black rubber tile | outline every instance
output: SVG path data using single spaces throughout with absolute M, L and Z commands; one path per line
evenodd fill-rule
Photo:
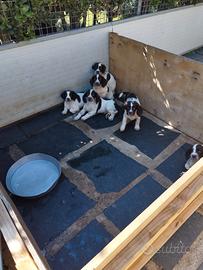
M 125 131 L 120 133 L 120 129 L 114 133 L 116 136 L 130 144 L 135 145 L 142 152 L 146 155 L 153 159 L 154 158 L 164 150 L 173 140 L 179 136 L 179 133 L 177 133 L 168 129 L 162 127 L 158 125 L 154 122 L 144 117 L 142 117 L 140 127 L 142 128 L 138 131 L 134 130 L 134 121 L 130 123 L 127 126 Z
M 80 157 L 73 160 L 69 161 L 69 163 L 72 167 L 85 172 L 88 176 L 94 183 L 98 192 L 104 193 L 109 192 L 117 192 L 122 189 L 146 170 L 147 168 L 126 156 L 105 141 L 100 142 L 100 143 L 85 151 Z
M 157 170 L 163 174 L 167 177 L 172 181 L 174 182 L 175 181 L 181 176 L 181 173 L 186 171 L 185 167 L 184 166 L 186 161 L 185 156 L 186 151 L 192 146 L 189 144 L 185 144 L 181 147 L 172 155 L 157 167 Z
M 116 125 L 118 123 L 122 120 L 123 112 L 122 110 L 119 110 L 118 114 L 116 114 L 114 120 L 112 121 L 108 121 L 110 120 L 106 119 L 104 114 L 100 114 L 96 115 L 85 121 L 91 128 L 96 129 L 100 129 L 110 127 Z
M 7 172 L 10 167 L 14 162 L 10 156 L 8 152 L 8 149 L 5 149 L 1 150 L 0 148 L 0 181 L 5 187 L 5 180 Z
M 61 233 L 81 216 L 90 208 L 94 207 L 95 203 L 82 193 L 71 183 L 66 179 L 64 179 L 59 181 L 55 188 L 49 193 L 41 198 L 29 199 L 19 198 L 15 197 L 14 201 L 22 216 L 27 225 L 40 247 L 44 248 L 46 243 L 54 239 L 57 235 Z
M 184 254 L 190 250 L 190 247 L 195 240 L 202 231 L 203 227 L 203 216 L 197 213 L 194 213 L 186 222 L 170 239 L 157 253 L 153 258 L 153 261 L 162 266 L 164 270 L 171 270 L 178 262 Z
M 18 124 L 22 129 L 28 136 L 38 133 L 42 130 L 45 129 L 50 126 L 54 125 L 56 122 L 61 120 L 67 117 L 69 115 L 62 115 L 63 105 L 60 105 L 45 112 L 41 113 L 22 122 Z
M 2 128 L 0 128 L 0 149 L 4 148 L 15 143 L 17 143 L 25 140 L 26 138 L 26 137 L 20 128 L 15 125 L 13 125 L 8 127 Z
M 58 270 L 56 269 L 65 270 L 69 269 L 72 270 L 79 270 L 95 256 L 99 252 L 112 240 L 112 236 L 105 230 L 103 226 L 96 221 L 93 221 L 74 238 L 69 242 L 63 246 L 63 247 L 59 252 L 54 258 L 54 259 L 49 261 L 50 264 L 53 270 Z
M 118 200 L 114 204 L 107 208 L 104 212 L 107 217 L 121 230 L 123 229 L 146 208 L 158 197 L 166 190 L 151 177 L 148 176 L 145 178 Z
M 26 141 L 18 145 L 26 154 L 37 153 L 45 153 L 53 156 L 57 158 L 61 158 L 68 153 L 78 149 L 83 146 L 88 142 L 89 142 L 89 138 L 84 134 L 80 130 L 73 126 L 64 122 L 60 122 L 55 125 L 30 138 Z

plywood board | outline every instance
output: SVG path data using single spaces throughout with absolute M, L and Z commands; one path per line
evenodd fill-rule
M 118 91 L 127 90 L 135 94 L 139 97 L 144 108 L 151 113 L 186 134 L 202 142 L 203 142 L 203 64 L 184 57 L 173 54 L 131 39 L 120 36 L 114 33 L 110 33 L 110 38 L 109 42 L 110 52 L 109 58 L 110 70 L 115 76 L 117 80 L 117 87 Z

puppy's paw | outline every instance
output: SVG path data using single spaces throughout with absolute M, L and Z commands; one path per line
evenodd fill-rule
M 107 120 L 108 119 L 109 121 L 113 121 L 114 117 L 115 116 L 111 113 L 107 113 L 105 116 Z
M 80 120 L 84 120 L 88 119 L 84 116 L 80 118 L 82 119 Z
M 141 130 L 140 129 L 140 126 L 136 126 L 133 128 L 137 131 Z
M 63 110 L 62 113 L 64 116 L 67 112 Z
M 121 126 L 120 129 L 121 133 L 122 132 L 125 130 L 125 126 Z
M 74 118 L 74 120 L 79 120 L 81 116 L 80 115 L 76 115 Z
M 71 113 L 74 114 L 78 111 L 75 110 L 70 110 Z

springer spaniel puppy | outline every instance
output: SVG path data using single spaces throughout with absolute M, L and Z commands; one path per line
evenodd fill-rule
M 83 120 L 85 120 L 99 113 L 105 114 L 107 119 L 111 121 L 112 121 L 118 111 L 116 109 L 115 104 L 113 100 L 106 100 L 100 97 L 95 90 L 91 89 L 86 92 L 83 97 L 84 106 L 82 110 L 78 113 L 74 119 L 75 120 L 79 120 L 80 118 Z
M 203 145 L 199 144 L 197 144 L 193 145 L 186 153 L 186 157 L 187 161 L 185 164 L 185 167 L 187 170 L 191 168 L 199 159 L 203 157 Z
M 109 91 L 113 94 L 114 94 L 116 86 L 116 81 L 113 75 L 109 72 L 107 72 L 107 69 L 105 65 L 99 62 L 96 62 L 96 63 L 92 65 L 92 69 L 95 71 L 95 75 L 98 74 L 99 74 L 104 77 L 107 81 L 107 85 L 109 89 Z
M 109 99 L 113 99 L 113 92 L 111 91 L 110 90 L 108 86 L 108 80 L 103 77 L 103 76 L 98 73 L 97 73 L 90 79 L 90 83 L 95 92 L 97 92 L 97 93 L 100 97 Z
M 67 114 L 68 111 L 72 112 L 70 113 L 75 113 L 79 111 L 83 106 L 83 101 L 82 96 L 83 98 L 84 93 L 77 93 L 73 91 L 69 90 L 65 90 L 61 95 L 61 97 L 64 101 L 64 111 L 63 109 L 62 114 Z
M 138 97 L 131 93 L 127 92 L 122 92 L 116 96 L 117 100 L 123 103 L 124 110 L 122 122 L 120 127 L 120 131 L 123 132 L 125 129 L 128 122 L 129 121 L 134 121 L 135 119 L 135 124 L 134 129 L 136 130 L 140 130 L 140 123 L 141 117 L 143 110 L 140 104 Z

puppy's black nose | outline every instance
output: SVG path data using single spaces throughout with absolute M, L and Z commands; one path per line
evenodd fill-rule
M 192 159 L 193 158 L 196 158 L 198 156 L 195 154 L 191 154 Z
M 67 101 L 71 101 L 71 99 L 70 98 L 66 98 Z
M 91 97 L 88 97 L 87 99 L 90 103 L 93 99 Z

